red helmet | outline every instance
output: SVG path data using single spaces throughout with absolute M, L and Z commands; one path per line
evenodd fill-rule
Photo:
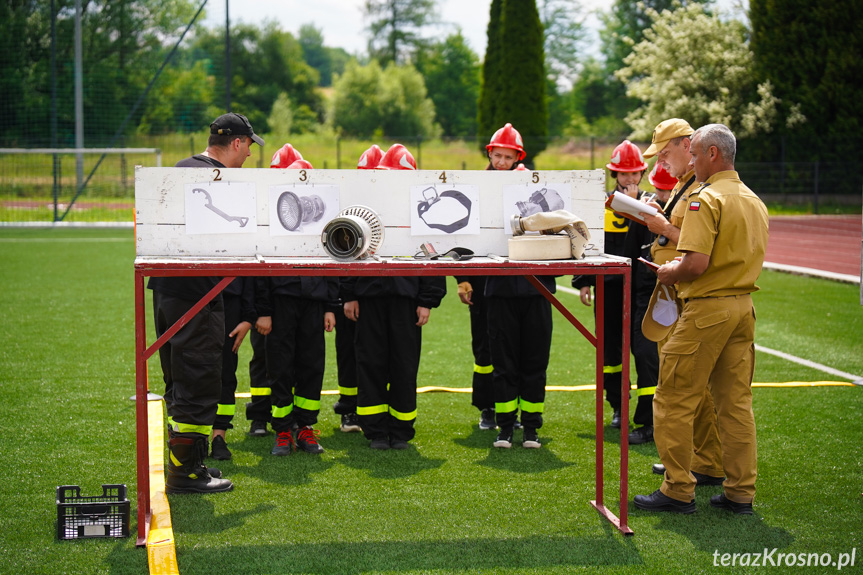
M 515 169 L 514 167 L 514 171 L 529 171 L 527 167 L 522 163 L 519 163 Z
M 641 150 L 634 144 L 627 140 L 625 140 L 615 148 L 612 155 L 611 162 L 605 166 L 610 170 L 616 172 L 635 172 L 647 170 L 648 166 L 643 157 Z
M 302 155 L 296 150 L 295 150 L 291 144 L 287 143 L 273 155 L 270 168 L 288 168 L 294 161 L 303 159 Z
M 671 190 L 678 182 L 678 180 L 669 174 L 667 170 L 663 167 L 662 162 L 657 161 L 655 164 L 648 177 L 649 181 L 655 188 L 665 190 Z
M 298 159 L 286 167 L 289 169 L 314 169 L 311 163 L 303 159 Z
M 393 144 L 384 155 L 375 169 L 396 170 L 415 170 L 417 169 L 415 160 L 411 153 L 402 144 Z
M 378 145 L 374 144 L 365 151 L 364 151 L 359 160 L 357 166 L 358 169 L 375 169 L 380 162 L 383 155 L 382 151 Z
M 506 125 L 495 132 L 486 148 L 489 153 L 495 147 L 509 148 L 518 151 L 516 161 L 520 161 L 525 158 L 526 154 L 523 147 L 523 141 L 519 132 L 508 122 Z

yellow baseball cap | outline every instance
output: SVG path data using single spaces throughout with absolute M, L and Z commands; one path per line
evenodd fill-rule
M 644 153 L 644 158 L 651 158 L 660 152 L 667 144 L 672 139 L 683 136 L 689 136 L 695 132 L 686 120 L 677 118 L 673 118 L 664 121 L 658 124 L 655 129 L 652 136 L 652 143 Z

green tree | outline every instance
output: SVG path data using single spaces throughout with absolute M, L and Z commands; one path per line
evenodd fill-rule
M 321 86 L 329 86 L 332 82 L 332 64 L 330 53 L 324 45 L 323 32 L 312 24 L 305 24 L 300 27 L 298 39 L 303 51 L 303 55 L 305 62 L 319 73 Z
M 683 117 L 695 126 L 714 122 L 727 124 L 739 138 L 744 138 L 771 131 L 778 120 L 777 111 L 778 101 L 769 82 L 757 83 L 753 71 L 752 54 L 747 45 L 747 30 L 741 22 L 734 20 L 725 21 L 709 13 L 700 4 L 691 4 L 673 11 L 647 12 L 653 20 L 653 26 L 644 32 L 644 40 L 634 46 L 631 54 L 625 58 L 625 66 L 616 74 L 628 87 L 627 94 L 642 103 L 625 118 L 633 130 L 633 138 L 648 138 L 658 122 L 670 117 Z
M 286 93 L 296 110 L 303 106 L 313 110 L 319 119 L 323 120 L 323 103 L 317 88 L 319 81 L 319 73 L 305 62 L 301 45 L 290 33 L 282 31 L 274 22 L 269 22 L 261 29 L 245 24 L 231 27 L 232 109 L 247 115 L 254 126 L 262 132 L 266 131 L 272 107 L 281 93 Z M 219 78 L 225 68 L 224 55 L 224 29 L 200 30 L 191 50 L 185 56 L 187 61 L 208 60 L 212 63 L 211 74 Z M 216 89 L 221 88 L 217 82 Z
M 498 127 L 508 122 L 518 129 L 523 138 L 527 155 L 525 161 L 528 165 L 547 146 L 548 124 L 548 114 L 546 104 L 546 85 L 543 43 L 543 30 L 534 0 L 504 0 L 501 15 L 501 48 L 502 62 L 506 62 L 504 87 L 499 97 L 496 115 Z
M 333 126 L 345 135 L 363 138 L 372 137 L 376 132 L 391 138 L 420 137 L 428 139 L 439 136 L 439 129 L 434 123 L 434 105 L 428 97 L 422 76 L 411 66 L 397 66 L 391 63 L 383 71 L 377 61 L 373 60 L 364 67 L 354 61 L 349 62 L 343 75 L 335 80 L 331 115 Z
M 785 146 L 777 139 L 770 140 L 766 159 L 778 160 L 784 147 L 787 159 L 809 161 L 816 159 L 847 162 L 848 149 L 858 149 L 863 128 L 863 115 L 859 101 L 860 80 L 863 76 L 863 22 L 858 1 L 838 0 L 831 2 L 772 0 L 751 0 L 749 13 L 752 29 L 751 47 L 754 54 L 755 72 L 761 81 L 770 82 L 780 102 L 777 115 L 785 121 L 780 123 L 777 136 L 785 140 Z M 859 184 L 843 175 L 842 179 L 854 193 L 859 193 Z M 794 121 L 800 113 L 808 119 L 804 124 Z
M 444 41 L 433 44 L 428 50 L 420 52 L 417 58 L 417 69 L 423 75 L 429 96 L 434 104 L 436 112 L 436 119 L 443 131 L 443 135 L 450 137 L 472 137 L 476 135 L 477 102 L 479 94 L 479 60 L 477 55 L 472 51 L 460 31 L 447 37 Z
M 435 20 L 434 8 L 435 4 L 433 0 L 365 0 L 364 7 L 365 16 L 370 22 L 369 29 L 371 36 L 368 45 L 369 55 L 385 65 L 391 62 L 402 63 L 408 61 L 413 54 L 424 43 L 420 31 Z
M 504 66 L 502 58 L 501 13 L 504 0 L 492 0 L 490 7 L 490 17 L 487 29 L 487 41 L 485 58 L 482 65 L 481 88 L 479 101 L 477 122 L 478 130 L 478 142 L 480 151 L 485 155 L 488 140 L 499 127 L 497 110 L 500 96 L 504 88 Z
M 413 66 L 399 66 L 391 62 L 383 72 L 377 100 L 381 115 L 381 128 L 384 136 L 390 138 L 400 138 L 418 136 L 426 139 L 439 137 L 439 128 L 434 124 L 435 110 L 432 100 L 428 98 L 424 79 Z
M 84 116 L 85 142 L 88 146 L 106 145 L 120 127 L 167 54 L 171 43 L 196 12 L 190 0 L 92 0 L 82 3 Z M 50 14 L 50 3 L 43 1 L 4 2 L 0 7 L 0 86 L 3 94 L 0 113 L 12 123 L 0 138 L 8 146 L 13 139 L 20 145 L 50 145 L 51 89 L 51 41 L 50 30 L 52 15 L 56 18 L 58 146 L 74 145 L 74 45 L 75 9 L 73 0 L 56 0 L 55 15 Z M 126 130 L 131 134 L 143 113 L 140 109 Z
M 545 59 L 548 75 L 556 84 L 561 78 L 570 83 L 574 80 L 579 67 L 581 48 L 585 36 L 585 32 L 582 14 L 582 8 L 579 2 L 570 0 L 541 0 L 539 7 L 544 33 L 544 41 Z
M 343 74 L 335 78 L 333 85 L 333 94 L 331 116 L 332 125 L 346 135 L 361 138 L 369 137 L 380 127 L 382 110 L 379 108 L 377 99 L 381 82 L 382 70 L 377 61 L 373 60 L 365 67 L 354 61 L 348 63 Z

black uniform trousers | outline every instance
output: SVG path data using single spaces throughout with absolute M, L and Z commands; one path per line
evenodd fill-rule
M 267 373 L 266 350 L 266 336 L 262 335 L 254 327 L 249 331 L 249 336 L 253 354 L 249 364 L 250 386 L 251 401 L 246 403 L 246 417 L 248 421 L 269 422 L 271 417 L 271 385 Z
M 658 380 L 659 360 L 658 348 L 656 343 L 646 338 L 641 329 L 642 321 L 647 309 L 652 291 L 647 295 L 644 290 L 634 290 L 632 301 L 631 342 L 631 352 L 634 357 L 637 376 L 637 404 L 633 418 L 633 422 L 638 425 L 653 426 L 653 399 Z
M 232 351 L 234 339 L 228 335 L 241 321 L 241 296 L 222 292 L 224 305 L 225 325 L 222 352 L 221 393 L 217 408 L 217 412 L 214 424 L 214 429 L 226 430 L 233 428 L 232 422 L 235 412 L 235 398 L 237 383 L 236 371 L 238 366 L 238 354 Z
M 320 399 L 325 367 L 324 302 L 293 296 L 273 295 L 272 330 L 266 339 L 268 376 L 272 386 L 272 428 L 277 432 L 289 431 L 294 425 L 300 426 L 315 425 L 320 408 Z
M 475 362 L 472 383 L 472 405 L 481 410 L 494 408 L 494 392 L 493 365 L 488 333 L 488 308 L 486 298 L 484 294 L 486 277 L 478 276 L 470 279 L 473 290 L 471 298 L 472 303 L 469 307 L 472 343 L 472 350 Z
M 358 389 L 357 402 L 357 412 L 364 435 L 370 440 L 383 439 L 410 441 L 415 435 L 417 373 L 419 367 L 421 347 L 421 327 L 417 326 L 417 301 L 412 298 L 390 295 L 382 297 L 360 298 L 355 344 Z
M 216 297 L 160 348 L 159 353 L 165 386 L 164 395 L 169 421 L 175 431 L 182 433 L 201 433 L 209 436 L 214 422 L 221 390 L 222 346 L 225 334 L 225 317 L 222 297 Z M 153 302 L 156 334 L 159 338 L 197 302 L 153 291 Z
M 552 331 L 551 304 L 543 297 L 538 295 L 526 297 L 486 297 L 488 309 L 488 331 L 493 364 L 494 391 L 496 410 L 496 422 L 501 429 L 513 427 L 518 415 L 518 408 L 521 407 L 521 422 L 525 428 L 538 428 L 542 427 L 547 367 L 549 362 Z
M 344 313 L 343 306 L 339 306 L 335 313 L 336 317 L 335 336 L 335 344 L 338 378 L 338 384 L 340 396 L 338 402 L 347 407 L 346 412 L 343 408 L 341 415 L 356 412 L 357 398 L 357 372 L 355 346 L 354 342 L 356 334 L 356 322 L 347 319 Z
M 604 301 L 603 305 L 604 323 L 603 386 L 605 390 L 606 398 L 614 411 L 620 410 L 621 406 L 622 348 L 622 330 L 623 280 L 619 277 L 602 276 L 597 279 L 604 282 Z

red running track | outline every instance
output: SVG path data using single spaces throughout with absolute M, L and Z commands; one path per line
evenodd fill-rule
M 861 277 L 861 237 L 863 237 L 863 218 L 859 215 L 824 216 L 808 215 L 804 216 L 772 216 L 769 221 L 769 237 L 765 262 L 795 266 Z

